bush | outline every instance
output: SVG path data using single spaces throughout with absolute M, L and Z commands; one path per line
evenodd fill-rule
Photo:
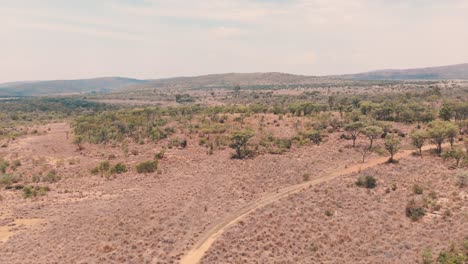
M 42 178 L 42 181 L 45 182 L 51 182 L 51 183 L 59 181 L 61 179 L 60 176 L 58 176 L 56 171 L 54 170 L 52 170 L 48 172 L 47 175 Z
M 448 250 L 440 252 L 440 253 L 437 259 L 437 263 L 440 264 L 463 264 L 468 263 L 468 237 L 465 237 L 464 242 L 463 240 L 462 245 L 458 246 L 454 244 L 452 244 Z
M 45 186 L 25 186 L 23 189 L 23 197 L 25 198 L 29 198 L 38 196 L 42 196 L 46 195 L 48 191 L 50 191 L 49 187 Z
M 416 184 L 414 184 L 412 188 L 414 194 L 419 195 L 423 194 L 423 189 L 420 185 Z
M 426 211 L 422 204 L 417 202 L 415 201 L 417 200 L 411 199 L 407 204 L 405 212 L 406 212 L 406 216 L 410 218 L 411 220 L 416 221 L 423 217 L 426 213 Z
M 157 167 L 157 161 L 146 161 L 137 165 L 136 168 L 138 173 L 151 173 L 156 171 Z
M 5 174 L 0 176 L 0 184 L 8 185 L 14 183 L 18 182 L 19 180 L 13 175 L 9 174 Z
M 359 176 L 357 181 L 356 184 L 357 186 L 362 187 L 368 188 L 371 189 L 376 187 L 376 180 L 375 178 L 371 176 L 366 176 L 362 175 L 360 176 Z
M 6 169 L 8 168 L 10 164 L 6 161 L 0 158 L 0 173 L 6 173 Z
M 127 172 L 127 168 L 125 164 L 121 163 L 120 163 L 116 164 L 116 165 L 112 167 L 110 172 L 113 174 L 119 174 Z
M 432 251 L 429 249 L 425 249 L 422 254 L 422 264 L 433 264 L 432 255 Z
M 155 158 L 156 160 L 160 160 L 160 159 L 164 158 L 164 156 L 166 149 L 162 148 L 164 149 L 162 149 L 157 153 L 155 154 Z
M 91 170 L 91 174 L 96 175 L 99 173 L 99 169 L 100 168 L 96 167 L 92 169 Z

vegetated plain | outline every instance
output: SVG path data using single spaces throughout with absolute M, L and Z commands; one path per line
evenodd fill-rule
M 104 93 L 91 93 L 67 96 L 10 98 L 0 101 L 0 263 L 336 263 L 463 263 L 467 261 L 468 240 L 467 219 L 468 156 L 467 152 L 468 82 L 461 80 L 362 81 L 269 73 L 245 75 L 232 74 L 153 81 Z

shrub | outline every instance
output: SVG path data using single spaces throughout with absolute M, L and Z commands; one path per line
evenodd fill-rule
M 51 183 L 59 181 L 61 179 L 60 176 L 58 176 L 56 171 L 54 170 L 52 170 L 48 172 L 47 175 L 42 178 L 42 181 L 45 182 L 51 182 Z
M 415 201 L 417 200 L 413 199 L 407 203 L 407 204 L 405 212 L 406 212 L 406 216 L 410 218 L 411 220 L 416 221 L 423 217 L 426 213 L 426 211 L 422 204 Z
M 19 180 L 13 175 L 9 174 L 5 174 L 0 176 L 0 184 L 8 185 L 14 183 L 18 182 Z
M 6 161 L 0 158 L 0 173 L 6 173 L 6 169 L 8 168 L 10 164 Z
M 376 180 L 375 178 L 371 176 L 366 176 L 362 175 L 360 176 L 359 176 L 357 181 L 356 184 L 357 186 L 362 187 L 368 188 L 371 189 L 376 187 Z
M 117 163 L 116 165 L 112 167 L 110 172 L 113 174 L 119 174 L 127 172 L 127 168 L 125 164 L 121 163 Z
M 412 188 L 414 194 L 419 195 L 423 194 L 423 189 L 420 185 L 416 184 L 414 184 Z
M 136 168 L 138 173 L 151 173 L 155 171 L 156 171 L 157 167 L 157 161 L 146 161 L 137 165 Z
M 422 264 L 433 264 L 433 262 L 432 251 L 429 249 L 425 249 L 422 254 Z
M 437 259 L 437 263 L 440 264 L 463 264 L 468 263 L 468 237 L 465 237 L 464 242 L 463 240 L 462 245 L 458 246 L 454 244 L 452 244 L 448 250 L 440 252 L 440 253 Z
M 460 149 L 456 148 L 452 148 L 451 150 L 445 152 L 441 155 L 444 161 L 448 159 L 452 159 L 456 162 L 454 166 L 452 166 L 456 168 L 459 166 L 460 162 L 464 157 L 465 159 L 465 153 Z
M 25 186 L 23 189 L 23 197 L 25 198 L 29 198 L 38 196 L 42 196 L 46 195 L 48 191 L 50 191 L 49 187 L 45 186 Z
M 158 160 L 163 159 L 164 157 L 164 156 L 166 149 L 164 148 L 162 149 L 157 153 L 155 155 L 155 159 Z
M 182 148 L 186 148 L 188 143 L 187 144 L 187 140 L 185 139 L 183 139 L 180 143 L 180 147 Z
M 306 133 L 306 137 L 312 141 L 310 142 L 312 142 L 317 145 L 320 145 L 321 141 L 322 143 L 323 137 L 322 132 L 319 130 L 314 130 Z
M 91 169 L 91 174 L 96 175 L 99 173 L 99 167 L 94 167 L 96 168 Z

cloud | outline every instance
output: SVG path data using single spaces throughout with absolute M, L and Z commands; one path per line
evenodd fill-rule
M 228 38 L 244 35 L 247 33 L 245 30 L 239 28 L 231 27 L 217 27 L 211 30 L 212 33 L 215 37 Z
M 0 49 L 0 82 L 10 80 L 56 78 L 57 72 L 62 72 L 63 78 L 79 78 L 84 64 L 93 66 L 89 77 L 117 73 L 130 76 L 148 78 L 239 71 L 279 71 L 312 75 L 345 73 L 385 68 L 403 68 L 441 65 L 468 61 L 468 35 L 464 27 L 468 24 L 467 0 L 411 0 L 212 0 L 198 1 L 176 0 L 83 0 L 79 1 L 35 0 L 26 1 L 4 0 L 0 8 L 0 32 L 5 38 Z M 50 62 L 49 68 L 41 66 L 44 60 Z M 54 46 L 53 54 L 42 54 Z M 29 63 L 26 71 L 22 65 L 25 61 Z M 87 57 L 82 54 L 92 54 Z

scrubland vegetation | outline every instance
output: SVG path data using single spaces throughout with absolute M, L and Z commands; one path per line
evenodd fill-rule
M 413 263 L 423 258 L 425 263 L 463 263 L 467 257 L 461 230 L 449 241 L 443 231 L 456 232 L 466 216 L 468 149 L 468 105 L 465 81 L 342 81 L 334 82 L 306 82 L 298 84 L 208 85 L 152 87 L 101 94 L 54 98 L 20 98 L 0 100 L 0 203 L 23 217 L 47 217 L 42 208 L 50 209 L 50 214 L 68 220 L 57 223 L 59 227 L 72 226 L 87 242 L 88 260 L 141 262 L 150 257 L 164 263 L 176 263 L 212 227 L 234 213 L 291 186 L 302 186 L 301 192 L 255 211 L 246 219 L 236 223 L 212 246 L 202 263 L 245 262 L 273 259 L 290 263 L 309 263 L 333 261 L 332 254 L 343 263 L 359 259 Z M 29 243 L 19 236 L 0 247 L 0 262 L 12 260 L 14 243 Z M 116 232 L 99 231 L 100 219 L 118 211 L 117 219 L 106 218 Z M 58 233 L 46 247 L 64 246 L 69 234 Z M 383 242 L 381 227 L 392 234 L 390 242 Z M 340 173 L 340 178 L 327 178 L 328 182 L 315 182 L 322 177 Z M 99 233 L 98 239 L 87 235 L 90 230 Z M 61 203 L 70 206 L 64 214 Z M 80 247 L 79 241 L 72 241 L 71 246 Z M 86 212 L 86 224 L 79 216 Z M 90 211 L 86 202 L 98 209 Z M 40 238 L 42 233 L 33 233 L 34 238 Z M 365 240 L 371 237 L 381 244 Z M 244 241 L 242 245 L 229 241 Z M 78 255 L 70 253 L 76 261 Z M 96 227 L 88 223 L 98 222 Z

